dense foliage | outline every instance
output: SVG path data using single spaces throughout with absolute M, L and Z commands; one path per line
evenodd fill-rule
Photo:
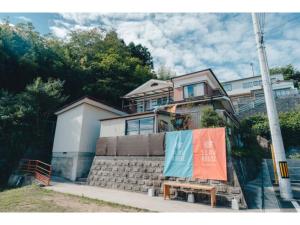
M 157 77 L 153 71 L 153 60 L 147 48 L 133 43 L 126 44 L 114 31 L 104 32 L 99 29 L 95 29 L 86 31 L 80 30 L 73 31 L 63 40 L 50 35 L 44 36 L 38 33 L 30 23 L 12 26 L 8 22 L 0 25 L 0 149 L 0 167 L 8 163 L 7 171 L 20 158 L 26 156 L 32 158 L 37 158 L 49 161 L 51 152 L 55 123 L 54 111 L 63 105 L 85 95 L 89 95 L 117 107 L 121 105 L 120 97 L 150 79 Z
M 280 113 L 279 116 L 280 125 L 284 143 L 286 149 L 291 147 L 300 146 L 300 143 L 299 139 L 300 135 L 300 110 L 294 110 L 296 111 L 284 112 Z M 246 137 L 252 135 L 259 135 L 268 139 L 270 139 L 270 134 L 268 122 L 266 115 L 255 115 L 257 116 L 252 116 L 245 119 L 241 122 L 243 132 Z
M 65 40 L 61 40 L 51 36 L 44 37 L 38 33 L 31 24 L 19 24 L 13 27 L 7 23 L 0 25 L 0 88 L 4 89 L 13 93 L 20 92 L 38 76 L 45 80 L 51 77 L 65 81 L 63 93 L 71 97 L 67 100 L 71 101 L 84 95 L 90 95 L 114 105 L 121 105 L 120 101 L 120 97 L 138 86 L 148 80 L 155 77 L 152 58 L 146 47 L 132 43 L 126 45 L 124 41 L 117 36 L 116 32 L 112 31 L 105 33 L 97 28 L 89 31 L 78 30 L 71 32 Z

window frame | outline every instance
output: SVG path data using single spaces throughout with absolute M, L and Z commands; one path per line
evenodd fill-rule
M 200 97 L 205 96 L 205 82 L 195 82 L 197 83 L 193 83 L 187 84 L 182 86 L 182 91 L 183 89 L 182 93 L 183 95 L 183 99 L 188 99 Z M 197 96 L 185 97 L 185 88 L 189 86 L 193 86 L 193 93 L 194 91 L 194 87 L 195 85 L 199 85 L 200 84 L 204 85 L 202 86 L 203 88 L 203 95 L 202 95 Z
M 132 121 L 136 121 L 136 120 L 138 121 L 138 125 L 137 134 L 133 134 L 136 135 L 140 135 L 141 133 L 141 120 L 146 119 L 152 119 L 152 125 L 153 123 L 152 129 L 152 133 L 156 132 L 155 131 L 155 118 L 154 116 L 150 116 L 148 117 L 144 117 L 132 119 L 125 120 L 125 135 L 131 135 L 129 134 L 128 133 L 128 122 Z M 142 129 L 142 131 L 149 130 L 151 129 Z

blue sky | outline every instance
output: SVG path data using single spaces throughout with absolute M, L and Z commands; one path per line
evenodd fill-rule
M 83 29 L 90 29 L 98 27 L 108 30 L 114 29 L 127 44 L 131 41 L 142 44 L 148 48 L 154 59 L 155 69 L 163 65 L 174 71 L 179 75 L 212 67 L 218 78 L 222 81 L 252 76 L 250 62 L 254 64 L 255 73 L 259 73 L 256 48 L 250 13 L 228 13 L 224 14 L 202 13 L 83 13 L 0 13 L 0 20 L 8 17 L 11 23 L 26 22 L 32 22 L 38 31 L 43 34 L 52 33 L 60 38 L 65 38 L 70 30 Z M 300 14 L 283 13 L 277 14 L 265 14 L 265 22 L 264 29 L 267 53 L 270 67 L 285 65 L 291 63 L 300 69 L 300 48 L 298 48 L 300 39 Z

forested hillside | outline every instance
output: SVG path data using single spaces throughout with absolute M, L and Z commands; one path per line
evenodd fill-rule
M 90 95 L 111 105 L 121 106 L 120 97 L 146 81 L 157 76 L 153 71 L 153 63 L 152 58 L 147 48 L 133 43 L 127 44 L 113 31 L 106 32 L 96 29 L 87 31 L 79 30 L 73 31 L 63 40 L 50 35 L 44 36 L 38 33 L 30 23 L 11 26 L 8 22 L 0 25 L 0 158 L 1 175 L 8 174 L 13 164 L 17 163 L 18 159 L 27 155 L 48 161 L 50 157 L 56 118 L 52 113 L 59 107 L 84 95 Z M 7 173 L 2 173 L 4 167 Z

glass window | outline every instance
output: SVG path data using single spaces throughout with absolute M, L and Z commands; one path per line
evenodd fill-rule
M 144 118 L 139 120 L 140 122 L 140 133 L 142 134 L 149 133 L 153 133 L 153 129 L 154 123 L 153 124 L 154 120 L 153 117 L 149 117 L 151 118 Z
M 203 96 L 204 94 L 204 85 L 203 83 L 199 83 L 197 84 L 193 84 L 185 86 L 184 87 L 184 98 L 190 98 L 199 96 Z
M 144 105 L 143 101 L 137 101 L 137 112 L 144 112 Z
M 157 99 L 152 99 L 151 102 L 151 109 L 157 106 L 158 104 L 159 106 Z
M 139 120 L 130 120 L 126 121 L 126 135 L 130 135 L 139 134 Z
M 145 134 L 149 134 L 154 132 L 154 117 L 146 117 L 148 118 L 144 118 L 132 120 L 127 120 L 126 123 L 126 132 L 125 130 L 126 135 L 132 135 Z
M 249 88 L 253 87 L 253 82 L 247 82 L 243 83 L 243 88 Z
M 286 96 L 290 94 L 289 89 L 279 89 L 281 90 L 276 90 L 275 93 L 277 97 L 284 96 Z
M 159 105 L 163 105 L 167 104 L 167 97 L 161 97 L 163 98 L 159 98 L 158 97 L 157 102 L 158 107 Z
M 146 110 L 147 111 L 151 110 L 150 100 L 146 100 L 145 102 Z
M 225 90 L 226 91 L 232 91 L 232 84 L 225 84 L 223 87 Z
M 253 81 L 253 86 L 259 86 L 263 83 L 262 82 L 261 80 L 256 80 L 258 81 Z

